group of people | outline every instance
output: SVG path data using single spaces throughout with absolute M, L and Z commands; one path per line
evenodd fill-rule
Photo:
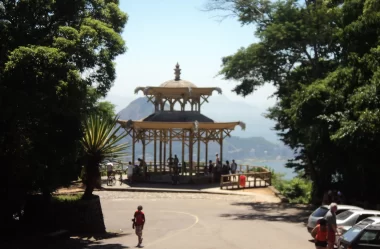
M 209 164 L 204 167 L 204 173 L 206 176 L 210 176 L 213 181 L 219 181 L 221 175 L 234 174 L 238 173 L 237 172 L 237 165 L 234 159 L 231 164 L 228 160 L 226 160 L 224 165 L 220 159 L 218 154 L 216 154 L 216 159 L 214 164 L 212 160 L 209 160 Z
M 335 190 L 329 190 L 324 193 L 324 194 L 322 202 L 323 205 L 329 205 L 327 204 L 332 203 L 343 204 L 345 201 L 345 199 L 341 191 Z
M 329 209 L 329 210 L 325 216 L 325 217 L 319 220 L 317 226 L 313 229 L 311 233 L 315 240 L 315 243 L 316 249 L 328 248 L 329 249 L 334 249 L 335 242 L 336 240 L 336 236 L 340 236 L 340 234 L 338 230 L 336 219 L 336 212 L 338 208 L 338 207 L 336 203 L 331 203 Z
M 237 174 L 237 165 L 234 159 L 231 163 L 227 160 L 223 164 L 219 157 L 219 154 L 216 154 L 215 164 L 211 159 L 209 162 L 204 168 L 204 172 L 203 172 L 205 176 L 210 176 L 210 179 L 215 182 L 219 181 L 221 175 L 233 174 Z M 170 172 L 172 176 L 172 184 L 178 184 L 179 174 L 186 172 L 186 163 L 183 161 L 181 165 L 176 154 L 174 157 L 170 156 L 167 160 Z M 128 164 L 127 174 L 129 183 L 132 183 L 133 179 L 133 176 L 144 176 L 148 179 L 148 171 L 146 162 L 142 159 L 138 158 L 139 165 L 133 165 L 131 161 Z M 107 164 L 107 176 L 113 175 L 113 165 L 111 162 Z

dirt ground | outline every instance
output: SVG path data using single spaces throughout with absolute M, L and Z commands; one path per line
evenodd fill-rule
M 270 195 L 274 195 L 274 194 L 268 187 L 265 187 L 261 188 L 250 188 L 239 190 L 236 191 L 246 192 L 250 192 L 260 194 Z
M 61 188 L 56 191 L 55 194 L 68 194 L 73 193 L 84 192 L 85 187 L 83 183 L 80 181 L 75 181 L 77 182 L 73 182 L 72 185 L 66 188 Z

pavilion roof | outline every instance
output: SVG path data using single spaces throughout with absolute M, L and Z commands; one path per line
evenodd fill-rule
M 213 92 L 216 91 L 220 94 L 223 93 L 221 89 L 217 87 L 201 87 L 203 88 L 198 87 L 194 88 L 190 87 L 158 87 L 149 86 L 145 87 L 138 87 L 134 90 L 136 95 L 139 91 L 143 91 L 144 95 L 156 95 L 160 94 L 168 97 L 171 96 L 193 96 L 208 95 L 212 95 Z
M 244 131 L 245 127 L 245 123 L 240 121 L 236 122 L 197 122 L 199 121 L 191 122 L 156 122 L 146 121 L 138 120 L 140 121 L 124 120 L 118 120 L 118 122 L 121 126 L 125 128 L 146 129 L 196 129 L 194 130 L 200 129 L 215 130 L 220 129 L 224 129 L 233 130 L 236 126 L 240 126 Z
M 159 112 L 156 112 L 141 120 L 141 121 L 160 122 L 196 122 L 194 121 L 209 123 L 213 123 L 214 121 L 206 116 L 196 111 L 163 111 Z
M 208 95 L 208 96 L 212 95 L 213 91 L 217 91 L 220 95 L 223 91 L 217 87 L 210 87 L 200 88 L 190 81 L 184 80 L 180 78 L 181 70 L 179 65 L 177 62 L 175 69 L 174 68 L 175 73 L 175 77 L 173 80 L 169 80 L 161 84 L 157 87 L 150 86 L 144 87 L 138 87 L 134 90 L 136 95 L 139 91 L 143 91 L 145 95 L 163 95 L 167 97 L 171 97 L 186 96 L 198 97 L 202 95 Z

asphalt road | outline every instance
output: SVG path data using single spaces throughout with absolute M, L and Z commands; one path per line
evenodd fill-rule
M 192 249 L 228 249 L 232 248 L 237 249 L 259 248 L 272 249 L 302 249 L 315 248 L 313 243 L 309 242 L 310 236 L 307 232 L 304 223 L 309 211 L 291 206 L 277 203 L 265 203 L 254 201 L 250 196 L 233 196 L 198 194 L 163 194 L 157 193 L 99 192 L 101 199 L 107 232 L 121 232 L 120 236 L 99 241 L 95 244 L 88 244 L 85 248 L 105 248 L 110 249 L 135 248 L 137 244 L 137 239 L 132 228 L 131 218 L 138 205 L 143 205 L 147 220 L 143 233 L 143 248 L 167 249 L 171 248 Z

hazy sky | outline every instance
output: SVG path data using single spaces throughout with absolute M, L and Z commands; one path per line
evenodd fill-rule
M 240 47 L 244 47 L 254 42 L 255 38 L 253 34 L 254 30 L 252 26 L 241 26 L 234 17 L 227 19 L 220 23 L 216 17 L 217 13 L 200 11 L 208 0 L 121 0 L 121 9 L 128 14 L 129 18 L 123 34 L 128 49 L 125 54 L 117 58 L 117 79 L 106 100 L 120 100 L 124 96 L 126 100 L 125 107 L 132 98 L 141 95 L 134 95 L 134 89 L 139 86 L 157 86 L 163 82 L 174 78 L 174 66 L 178 61 L 182 70 L 181 78 L 192 82 L 199 87 L 221 87 L 225 96 L 232 100 L 243 101 L 263 110 L 274 104 L 275 98 L 267 99 L 274 91 L 273 87 L 268 85 L 263 87 L 252 95 L 243 98 L 230 91 L 235 83 L 226 81 L 219 77 L 215 77 L 220 69 L 222 57 L 235 53 Z

